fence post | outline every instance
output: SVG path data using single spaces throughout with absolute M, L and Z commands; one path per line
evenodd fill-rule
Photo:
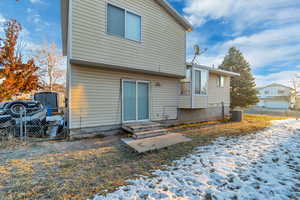
M 23 118 L 22 112 L 20 112 L 20 123 L 19 121 L 20 127 L 20 138 L 23 139 L 23 127 L 22 129 L 23 125 L 22 122 L 23 124 L 22 116 Z
M 27 142 L 27 130 L 26 117 L 27 117 L 26 108 L 24 111 L 24 133 L 25 139 Z
M 20 137 L 22 140 L 26 140 L 27 138 L 27 132 L 26 128 L 27 130 L 26 123 L 26 110 L 22 110 L 21 112 L 20 110 Z

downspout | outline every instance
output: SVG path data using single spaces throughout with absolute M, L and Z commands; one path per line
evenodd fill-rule
M 71 66 L 72 48 L 72 0 L 68 0 L 67 3 L 68 3 L 67 8 L 68 11 L 67 16 L 68 20 L 67 18 L 67 79 L 68 105 L 67 104 L 68 119 L 67 123 L 68 127 L 67 126 L 69 134 L 72 127 L 72 113 L 71 109 L 72 105 L 71 92 L 72 87 L 71 86 Z
M 190 93 L 191 99 L 190 97 L 191 104 L 191 108 L 195 107 L 194 106 L 193 94 L 194 88 L 193 79 L 194 81 L 194 68 L 192 63 L 191 74 L 191 87 L 190 91 L 191 89 Z

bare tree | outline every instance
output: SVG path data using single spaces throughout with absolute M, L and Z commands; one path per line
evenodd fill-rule
M 48 90 L 53 91 L 53 85 L 55 84 L 64 83 L 65 81 L 65 60 L 63 56 L 62 55 L 61 51 L 59 51 L 55 43 L 47 44 L 49 43 L 44 43 L 41 48 L 38 49 L 36 53 L 36 59 L 37 63 L 40 67 L 39 74 L 41 78 L 41 80 L 44 86 L 44 89 Z
M 296 76 L 295 74 L 291 81 L 292 85 L 293 88 L 295 93 L 297 93 L 299 91 L 300 87 L 300 77 L 297 73 Z

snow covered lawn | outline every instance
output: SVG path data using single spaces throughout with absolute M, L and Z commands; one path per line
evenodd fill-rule
M 96 196 L 94 200 L 110 199 L 115 200 L 122 199 L 126 200 L 145 199 L 178 199 L 182 200 L 189 199 L 193 200 L 200 199 L 227 199 L 234 199 L 249 200 L 256 199 L 261 200 L 272 199 L 276 200 L 293 199 L 300 199 L 300 121 L 290 120 L 275 121 L 272 126 L 263 131 L 258 132 L 254 134 L 233 138 L 220 138 L 210 145 L 197 148 L 193 154 L 183 159 L 174 162 L 174 165 L 163 171 L 159 170 L 154 172 L 155 178 L 140 177 L 140 179 L 128 181 L 133 185 L 120 187 L 118 191 L 102 196 Z

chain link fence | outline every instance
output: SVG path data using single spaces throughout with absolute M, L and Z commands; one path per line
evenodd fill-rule
M 5 105 L 0 111 L 0 141 L 4 141 L 10 138 L 18 138 L 22 140 L 27 140 L 33 138 L 55 139 L 62 138 L 66 138 L 65 124 L 64 119 L 64 112 L 58 113 L 51 116 L 47 116 L 47 110 L 38 104 L 26 104 L 22 102 L 15 102 L 17 103 Z
M 296 118 L 300 118 L 300 110 L 282 109 L 274 109 L 266 108 L 255 106 L 252 107 L 245 110 L 246 115 L 247 114 L 254 114 L 263 115 L 278 116 L 287 117 Z

